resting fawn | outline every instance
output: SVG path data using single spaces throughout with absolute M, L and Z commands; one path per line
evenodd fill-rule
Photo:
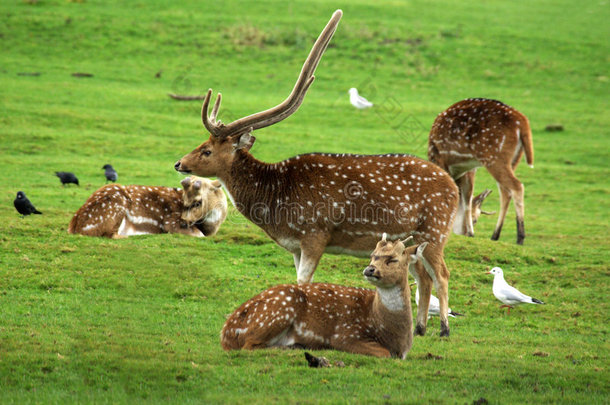
M 392 357 L 405 358 L 412 345 L 412 321 L 408 268 L 414 265 L 428 242 L 406 248 L 402 241 L 388 242 L 385 234 L 371 255 L 370 265 L 363 270 L 364 277 L 375 286 L 375 290 L 322 283 L 279 285 L 266 290 L 243 304 L 228 318 L 221 332 L 221 342 L 224 350 L 241 349 L 257 349 L 271 347 L 300 347 L 312 349 L 332 349 L 381 357 Z
M 102 236 L 112 238 L 119 238 L 143 234 L 180 233 L 197 237 L 202 237 L 215 233 L 225 219 L 227 206 L 226 197 L 218 181 L 213 181 L 192 176 L 181 181 L 185 191 L 177 188 L 132 185 L 124 186 L 116 184 L 106 185 L 94 192 L 80 209 L 76 212 L 69 225 L 68 233 L 77 233 L 89 236 Z

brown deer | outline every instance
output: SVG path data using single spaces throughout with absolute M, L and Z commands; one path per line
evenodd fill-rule
M 374 290 L 322 283 L 314 283 L 299 285 L 281 285 L 273 287 L 252 298 L 239 307 L 227 320 L 221 331 L 221 343 L 224 350 L 259 349 L 273 347 L 297 347 L 311 349 L 332 349 L 380 357 L 395 357 L 404 359 L 412 346 L 412 319 L 408 270 L 417 260 L 417 254 L 421 254 L 428 242 L 406 248 L 402 241 L 388 242 L 384 236 L 371 255 L 371 264 L 362 271 L 366 279 L 375 286 Z
M 517 243 L 522 245 L 525 237 L 524 224 L 524 189 L 522 183 L 516 178 L 514 171 L 524 153 L 528 164 L 533 167 L 534 154 L 531 131 L 528 119 L 521 113 L 513 108 L 498 101 L 478 98 L 459 101 L 437 116 L 432 127 L 429 137 L 428 159 L 449 172 L 459 186 L 460 196 L 458 215 L 454 225 L 454 233 L 474 236 L 472 202 L 475 174 L 478 167 L 484 166 L 496 180 L 500 194 L 500 208 L 498 220 L 491 239 L 498 240 L 511 198 L 514 199 L 517 225 Z
M 180 233 L 197 237 L 209 236 L 215 233 L 226 216 L 227 205 L 226 198 L 219 182 L 193 177 L 182 180 L 183 190 L 175 188 L 132 185 L 124 186 L 116 184 L 106 185 L 94 192 L 80 209 L 76 212 L 69 225 L 68 232 L 74 234 L 119 238 L 143 234 Z
M 388 232 L 388 239 L 394 240 L 413 235 L 417 243 L 428 241 L 427 255 L 435 272 L 423 278 L 421 285 L 422 300 L 428 300 L 433 279 L 441 302 L 443 327 L 440 333 L 444 336 L 450 334 L 447 320 L 449 272 L 445 264 L 443 253 L 458 205 L 458 190 L 450 176 L 434 164 L 416 157 L 400 154 L 376 155 L 326 154 L 304 154 L 273 164 L 258 161 L 249 151 L 255 140 L 252 131 L 281 121 L 297 110 L 314 78 L 313 73 L 336 28 L 342 13 L 338 9 L 321 33 L 305 62 L 292 92 L 285 101 L 273 108 L 225 124 L 217 121 L 221 98 L 220 93 L 208 117 L 211 89 L 203 101 L 202 120 L 210 135 L 209 139 L 175 164 L 176 170 L 208 177 L 215 176 L 221 181 L 236 208 L 251 221 L 260 227 L 278 244 L 293 254 L 299 284 L 310 282 L 323 252 L 368 256 L 383 232 Z M 425 334 L 428 307 L 426 303 L 419 307 L 416 333 Z

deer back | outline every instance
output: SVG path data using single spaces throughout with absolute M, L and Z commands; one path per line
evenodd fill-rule
M 533 147 L 531 139 L 531 131 L 527 117 L 515 109 L 499 101 L 480 98 L 462 100 L 454 104 L 437 116 L 430 131 L 429 140 L 429 159 L 444 168 L 467 161 L 475 161 L 484 166 L 492 165 L 498 162 L 505 162 L 509 164 L 516 164 L 525 151 L 528 164 L 533 165 Z
M 132 229 L 125 231 L 134 234 L 140 233 L 147 234 L 153 234 L 170 232 L 171 233 L 177 232 L 181 228 L 186 228 L 185 223 L 181 219 L 181 215 L 183 211 L 182 194 L 182 190 L 176 188 L 153 186 L 130 185 L 125 187 L 131 198 L 131 203 L 125 211 L 126 226 Z
M 261 163 L 244 150 L 234 163 L 232 172 L 225 184 L 238 210 L 263 229 L 281 245 L 296 245 L 299 240 L 317 234 L 328 235 L 328 251 L 360 252 L 367 256 L 384 231 L 388 233 L 390 239 L 404 238 L 413 234 L 418 242 L 427 241 L 442 247 L 446 242 L 457 206 L 458 194 L 456 185 L 447 173 L 434 164 L 410 155 L 356 155 L 314 154 L 302 155 L 274 164 Z
M 77 233 L 90 236 L 100 236 L 111 237 L 117 232 L 122 221 L 125 215 L 125 210 L 131 205 L 131 197 L 128 190 L 124 186 L 116 184 L 111 184 L 103 186 L 92 194 L 83 205 L 77 210 L 70 223 L 68 228 L 68 232 L 73 234 Z

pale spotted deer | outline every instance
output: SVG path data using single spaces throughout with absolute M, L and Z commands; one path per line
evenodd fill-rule
M 424 277 L 421 284 L 422 302 L 428 300 L 433 280 L 441 303 L 442 336 L 450 334 L 447 320 L 449 271 L 446 266 L 443 253 L 458 205 L 458 189 L 450 176 L 436 165 L 413 156 L 401 154 L 375 155 L 325 154 L 306 154 L 273 164 L 260 162 L 249 151 L 255 140 L 252 131 L 281 121 L 297 110 L 314 78 L 313 73 L 336 28 L 342 13 L 337 10 L 315 43 L 288 98 L 276 107 L 225 124 L 216 120 L 221 102 L 220 93 L 208 117 L 211 89 L 203 101 L 202 120 L 210 135 L 209 139 L 175 164 L 176 171 L 219 178 L 236 208 L 250 220 L 260 227 L 278 244 L 293 254 L 299 284 L 311 282 L 321 256 L 326 252 L 368 256 L 383 232 L 387 231 L 391 240 L 414 236 L 417 243 L 428 241 L 427 255 L 433 265 L 434 273 Z M 419 305 L 416 333 L 425 334 L 428 304 Z
M 495 100 L 477 98 L 460 101 L 454 104 L 436 117 L 429 136 L 428 158 L 450 173 L 455 180 L 460 190 L 460 198 L 458 215 L 454 225 L 454 233 L 474 236 L 472 205 L 472 198 L 475 174 L 478 167 L 484 166 L 497 182 L 500 195 L 500 208 L 498 220 L 491 239 L 498 240 L 510 201 L 514 199 L 517 227 L 517 243 L 522 245 L 525 237 L 524 224 L 524 188 L 513 172 L 525 152 L 527 164 L 533 167 L 534 154 L 531 131 L 528 119 L 521 113 L 513 108 Z
M 380 357 L 395 357 L 404 359 L 412 346 L 412 320 L 408 269 L 413 266 L 428 242 L 406 248 L 402 241 L 390 242 L 383 238 L 371 255 L 370 265 L 364 269 L 363 274 L 368 281 L 375 286 L 375 290 L 322 283 L 314 283 L 299 285 L 279 285 L 262 292 L 241 305 L 227 320 L 221 332 L 221 343 L 224 350 L 259 349 L 273 347 L 291 347 L 313 349 L 331 349 Z
M 73 217 L 68 228 L 68 233 L 115 238 L 122 238 L 134 235 L 168 233 L 179 233 L 197 237 L 209 236 L 215 233 L 226 216 L 227 202 L 219 182 L 193 177 L 182 180 L 184 191 L 176 188 L 133 185 L 125 186 L 117 184 L 107 185 L 95 191 Z

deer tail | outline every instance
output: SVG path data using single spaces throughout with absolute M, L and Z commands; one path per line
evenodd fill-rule
M 526 158 L 527 164 L 533 168 L 534 158 L 534 154 L 531 129 L 528 120 L 524 119 L 520 126 L 520 136 L 521 142 L 523 146 Z

